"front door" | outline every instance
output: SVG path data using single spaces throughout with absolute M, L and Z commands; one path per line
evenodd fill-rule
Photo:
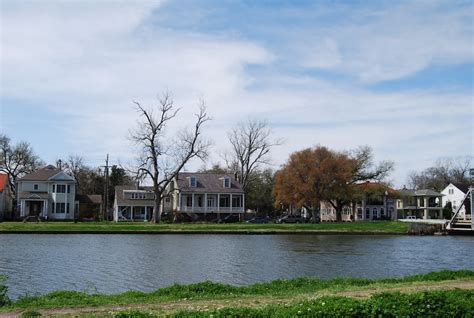
M 38 216 L 41 214 L 42 210 L 42 208 L 43 202 L 39 201 L 30 201 L 29 204 L 29 215 L 32 216 Z

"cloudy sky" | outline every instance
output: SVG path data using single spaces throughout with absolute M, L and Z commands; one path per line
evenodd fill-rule
M 391 178 L 396 186 L 404 185 L 408 171 L 427 168 L 439 158 L 473 155 L 473 60 L 474 54 L 473 1 L 182 1 L 6 1 L 1 1 L 0 128 L 14 141 L 27 140 L 45 161 L 53 162 L 59 157 L 80 154 L 90 166 L 102 165 L 106 153 L 110 154 L 112 163 L 129 162 L 135 155 L 127 134 L 136 125 L 137 115 L 131 102 L 135 100 L 150 106 L 156 104 L 156 96 L 166 90 L 171 91 L 176 104 L 182 108 L 179 118 L 168 131 L 171 138 L 174 131 L 189 124 L 201 98 L 205 100 L 213 120 L 205 128 L 206 136 L 215 142 L 208 165 L 218 161 L 227 147 L 226 132 L 240 121 L 254 118 L 267 120 L 277 138 L 284 138 L 284 144 L 272 151 L 274 169 L 283 163 L 291 152 L 319 144 L 340 150 L 366 145 L 373 147 L 377 160 L 394 160 L 397 168 Z M 191 170 L 203 166 L 195 161 L 186 169 Z

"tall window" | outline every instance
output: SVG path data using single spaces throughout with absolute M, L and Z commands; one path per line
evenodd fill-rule
M 378 213 L 377 207 L 376 209 L 374 206 L 373 211 L 373 218 L 376 218 Z
M 192 196 L 187 196 L 186 199 L 186 206 L 188 207 L 192 207 Z
M 54 184 L 53 187 L 53 192 L 60 193 L 66 193 L 66 185 L 63 185 L 60 184 L 56 185 L 55 190 L 54 188 Z
M 224 188 L 230 188 L 230 178 L 228 177 L 224 177 Z

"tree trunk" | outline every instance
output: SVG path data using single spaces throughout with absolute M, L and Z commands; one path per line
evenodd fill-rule
M 153 223 L 160 223 L 161 219 L 161 200 L 159 196 L 160 195 L 155 195 L 154 203 L 154 207 L 152 216 L 151 221 Z
M 343 207 L 339 205 L 337 205 L 336 208 L 336 221 L 338 222 L 342 222 L 342 209 Z

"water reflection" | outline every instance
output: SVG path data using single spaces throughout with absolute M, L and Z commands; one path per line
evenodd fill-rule
M 339 276 L 375 277 L 399 276 L 443 269 L 474 269 L 474 237 L 354 236 L 283 235 L 263 236 L 226 235 L 0 235 L 0 274 L 7 274 L 11 297 L 23 294 L 42 293 L 58 289 L 66 289 L 114 293 L 132 289 L 148 291 L 175 283 L 189 283 L 209 280 L 239 285 L 282 278 L 305 276 L 328 278 Z

